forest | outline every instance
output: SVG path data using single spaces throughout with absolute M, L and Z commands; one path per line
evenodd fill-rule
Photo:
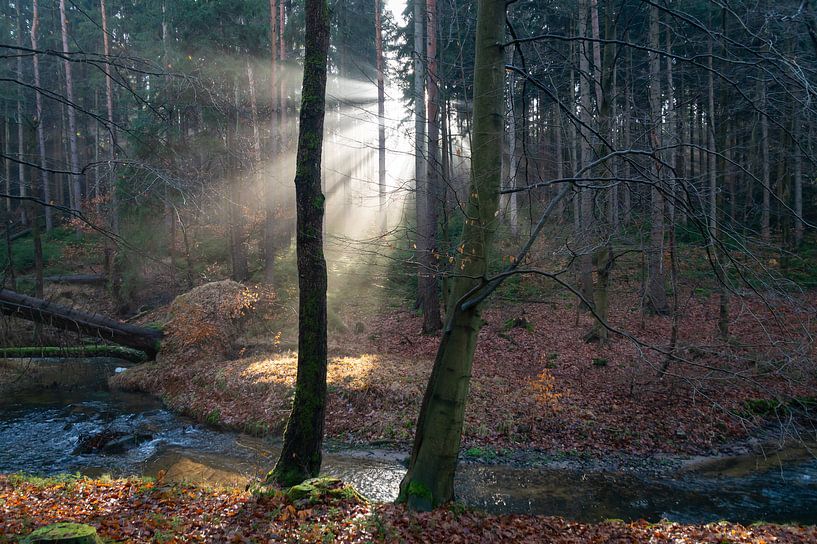
M 203 542 L 652 542 L 817 542 L 817 1 L 804 0 L 0 0 L 0 543 Z

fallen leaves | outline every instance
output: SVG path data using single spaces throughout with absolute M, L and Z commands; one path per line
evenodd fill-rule
M 513 542 L 566 544 L 570 543 L 607 542 L 696 543 L 700 542 L 771 543 L 816 542 L 817 530 L 814 526 L 742 525 L 723 522 L 703 525 L 610 521 L 593 524 L 574 522 L 555 517 L 512 515 L 494 515 L 443 508 L 427 513 L 408 512 L 400 505 L 369 504 L 354 500 L 324 497 L 319 501 L 288 501 L 283 493 L 258 496 L 232 489 L 217 490 L 185 485 L 164 485 L 137 479 L 105 481 L 82 479 L 34 481 L 17 476 L 0 476 L 0 542 L 11 542 L 39 527 L 62 521 L 93 525 L 104 539 L 136 543 L 161 542 L 289 542 L 298 543 L 325 542 L 348 543 L 380 542 L 431 543 L 443 542 L 480 543 Z
M 803 344 L 810 321 L 797 307 L 782 304 L 770 310 L 763 301 L 744 299 L 735 307 L 731 343 L 725 345 L 716 338 L 717 300 L 692 298 L 685 303 L 679 333 L 679 353 L 687 363 L 673 362 L 666 377 L 659 373 L 666 357 L 618 336 L 605 346 L 585 344 L 582 332 L 590 326 L 590 316 L 577 314 L 572 300 L 565 299 L 549 304 L 504 305 L 483 312 L 487 322 L 477 344 L 463 438 L 463 446 L 556 451 L 623 452 L 642 455 L 662 452 L 711 453 L 724 443 L 747 436 L 766 421 L 746 414 L 746 401 L 751 399 L 811 397 L 817 386 L 812 358 L 792 359 L 790 347 Z M 415 422 L 439 338 L 421 334 L 421 317 L 398 310 L 372 319 L 365 332 L 336 335 L 328 371 L 328 400 L 326 426 L 328 436 L 351 443 L 386 442 L 407 445 L 413 436 Z M 165 399 L 173 409 L 209 421 L 217 414 L 219 424 L 255 433 L 282 431 L 290 408 L 298 358 L 294 352 L 282 352 L 228 361 L 207 357 L 179 358 L 130 370 L 113 378 L 116 386 L 147 391 Z M 668 341 L 671 319 L 655 316 L 642 317 L 636 300 L 618 297 L 609 314 L 612 325 L 634 333 L 645 344 L 661 346 Z M 525 327 L 505 326 L 523 314 Z M 786 352 L 785 365 L 773 366 Z

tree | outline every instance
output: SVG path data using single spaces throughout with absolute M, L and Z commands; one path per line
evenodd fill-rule
M 278 152 L 278 142 L 276 138 L 276 130 L 280 129 L 282 116 L 279 117 L 281 103 L 277 100 L 279 85 L 277 76 L 278 68 L 277 14 L 278 10 L 277 0 L 269 0 L 270 18 L 270 40 L 271 48 L 270 55 L 271 59 L 270 86 L 270 152 L 274 157 Z M 275 241 L 276 220 L 275 215 L 275 200 L 273 196 L 272 180 L 268 181 L 264 188 L 265 205 L 264 256 L 265 260 L 264 265 L 265 279 L 268 284 L 272 284 L 275 272 L 275 254 L 276 250 Z
M 18 94 L 16 102 L 17 110 L 17 114 L 18 172 L 19 194 L 24 197 L 27 193 L 25 165 L 23 161 L 25 157 L 25 127 L 23 119 L 24 115 L 23 95 L 22 89 L 18 89 Z M 22 47 L 22 35 L 23 29 L 21 8 L 19 3 L 15 3 L 16 13 L 16 23 L 17 45 Z M 17 80 L 22 82 L 24 78 L 23 73 L 23 64 L 22 55 L 17 55 Z M 27 206 L 21 207 L 21 222 L 26 225 L 28 221 Z
M 383 28 L 382 21 L 382 4 L 381 0 L 375 0 L 375 39 L 377 80 L 376 78 L 378 96 L 377 100 L 378 108 L 378 175 L 379 197 L 379 206 L 382 214 L 385 206 L 386 186 L 386 147 L 385 124 L 385 94 L 384 71 L 383 44 L 382 32 Z
M 70 184 L 71 206 L 76 212 L 81 209 L 82 194 L 78 147 L 78 137 L 76 119 L 72 63 L 66 55 L 63 65 L 65 73 L 68 125 L 68 138 L 70 149 L 71 182 Z M 68 44 L 68 23 L 65 5 L 65 0 L 60 0 L 59 5 L 62 48 L 63 53 L 68 54 L 70 50 Z
M 476 339 L 482 324 L 479 303 L 465 306 L 470 296 L 487 278 L 489 253 L 497 224 L 498 198 L 501 181 L 501 168 L 504 98 L 504 61 L 503 44 L 505 17 L 505 0 L 478 0 L 473 113 L 472 166 L 465 221 L 460 245 L 461 251 L 455 263 L 450 299 L 444 330 L 420 410 L 408 471 L 401 483 L 398 501 L 405 502 L 412 508 L 427 510 L 453 499 L 453 481 L 459 449 Z
M 318 474 L 321 465 L 326 393 L 327 351 L 327 270 L 323 250 L 323 223 L 325 199 L 321 187 L 321 163 L 329 39 L 329 12 L 326 0 L 306 0 L 305 56 L 295 182 L 297 209 L 297 249 L 299 296 L 298 363 L 293 406 L 286 427 L 281 454 L 268 479 L 280 485 L 291 486 Z
M 660 79 L 660 70 L 661 60 L 658 52 L 660 48 L 660 30 L 659 11 L 657 6 L 651 6 L 650 11 L 650 20 L 649 37 L 651 50 L 649 54 L 649 72 L 650 144 L 656 156 L 653 162 L 653 173 L 654 182 L 651 187 L 650 238 L 647 253 L 647 280 L 646 289 L 647 309 L 659 315 L 667 314 L 669 310 L 666 293 L 663 260 L 664 236 L 664 210 L 665 204 L 664 193 L 666 189 L 664 182 L 666 169 L 661 151 L 662 145 L 662 101 Z
M 35 91 L 36 130 L 37 134 L 38 151 L 40 162 L 41 195 L 43 200 L 50 203 L 51 199 L 47 165 L 47 156 L 45 140 L 44 115 L 41 95 L 39 91 L 42 87 L 40 73 L 39 55 L 35 53 L 32 57 Z M 39 0 L 33 0 L 32 7 L 32 19 L 30 33 L 32 50 L 38 51 L 38 33 L 40 21 L 39 14 Z M 44 210 L 46 230 L 51 231 L 53 227 L 52 207 L 46 206 Z
M 590 81 L 592 77 L 589 66 L 587 19 L 589 10 L 588 0 L 578 0 L 578 23 L 577 36 L 582 39 L 578 47 L 579 63 L 579 99 L 581 124 L 578 131 L 579 145 L 578 161 L 581 166 L 591 162 L 591 135 L 589 131 L 592 125 Z M 574 234 L 582 242 L 580 246 L 578 278 L 585 304 L 581 305 L 585 309 L 592 309 L 594 305 L 594 289 L 592 275 L 593 267 L 591 246 L 596 229 L 596 224 L 594 216 L 594 205 L 593 190 L 589 188 L 581 188 L 579 192 L 579 204 L 577 208 L 577 219 L 576 224 L 579 230 Z
M 106 58 L 102 68 L 105 76 L 105 89 L 108 130 L 110 135 L 108 154 L 110 176 L 106 188 L 110 201 L 110 222 L 112 233 L 118 235 L 120 231 L 120 217 L 119 202 L 115 179 L 113 172 L 117 144 L 116 127 L 114 121 L 113 80 L 110 70 L 111 55 L 108 25 L 107 8 L 105 0 L 100 0 L 100 8 L 103 38 L 103 51 Z M 106 258 L 108 262 L 111 290 L 115 299 L 121 303 L 121 288 L 122 280 L 119 260 L 115 254 L 115 247 L 111 244 L 106 244 Z
M 438 212 L 440 205 L 440 177 L 439 168 L 440 144 L 438 115 L 439 117 L 437 55 L 437 7 L 436 0 L 426 0 L 426 28 L 427 108 L 427 141 L 425 163 L 427 170 L 423 192 L 423 221 L 418 220 L 419 234 L 422 241 L 420 282 L 419 289 L 423 310 L 423 332 L 427 334 L 436 332 L 443 326 L 440 314 L 439 289 L 437 273 L 439 254 L 437 246 Z

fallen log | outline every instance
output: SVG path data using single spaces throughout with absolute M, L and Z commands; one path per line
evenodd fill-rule
M 8 237 L 9 240 L 12 241 L 16 240 L 25 236 L 31 233 L 32 232 L 32 228 L 25 228 L 21 230 L 17 230 L 16 232 L 11 232 Z
M 75 275 L 62 275 L 48 276 L 44 278 L 44 281 L 52 283 L 65 284 L 90 285 L 102 285 L 108 280 L 104 275 L 94 274 L 77 274 Z
M 7 315 L 55 327 L 61 329 L 108 341 L 143 351 L 151 358 L 156 356 L 163 333 L 159 330 L 120 322 L 100 315 L 88 313 L 5 289 L 0 289 L 0 312 Z

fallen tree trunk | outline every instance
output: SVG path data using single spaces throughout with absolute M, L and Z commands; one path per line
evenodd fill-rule
M 29 228 L 24 228 L 24 229 L 16 231 L 17 232 L 11 232 L 9 236 L 9 240 L 13 241 L 23 237 L 31 233 L 33 229 Z
M 163 336 L 160 330 L 124 323 L 102 316 L 84 312 L 5 289 L 0 289 L 0 311 L 4 314 L 101 339 L 143 351 L 151 358 L 155 357 L 159 347 L 159 343 Z
M 77 274 L 75 275 L 64 275 L 48 276 L 44 278 L 45 282 L 64 284 L 91 285 L 102 285 L 108 280 L 104 275 L 92 274 Z

